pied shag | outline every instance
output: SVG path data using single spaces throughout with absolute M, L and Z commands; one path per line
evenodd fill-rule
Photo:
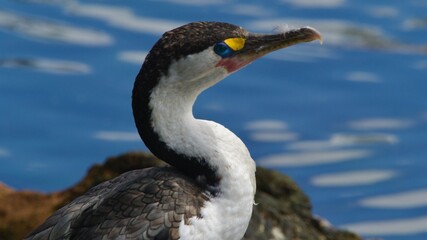
M 207 239 L 241 239 L 244 235 L 251 217 L 256 187 L 255 178 L 255 163 L 245 145 L 236 135 L 218 123 L 194 118 L 192 108 L 197 96 L 206 89 L 255 60 L 270 52 L 296 44 L 321 39 L 319 32 L 312 28 L 306 27 L 273 34 L 252 34 L 240 27 L 231 24 L 218 22 L 194 22 L 166 32 L 155 44 L 147 56 L 135 81 L 132 97 L 132 105 L 135 122 L 140 136 L 152 153 L 165 162 L 170 163 L 171 167 L 156 167 L 131 171 L 91 188 L 87 193 L 58 210 L 25 239 Z

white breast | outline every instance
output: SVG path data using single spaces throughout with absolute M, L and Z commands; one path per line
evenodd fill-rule
M 209 126 L 215 134 L 216 144 L 219 148 L 217 156 L 222 158 L 215 159 L 221 178 L 220 187 L 220 194 L 206 203 L 201 212 L 202 218 L 193 217 L 190 221 L 190 225 L 186 225 L 182 221 L 180 227 L 180 235 L 182 239 L 242 239 L 249 223 L 251 217 L 255 191 L 256 187 L 255 182 L 255 164 L 250 156 L 246 147 L 237 136 L 222 126 L 213 122 L 203 121 L 199 120 L 202 125 Z
M 207 161 L 221 179 L 219 185 L 219 194 L 208 201 L 201 210 L 201 218 L 193 217 L 186 226 L 183 220 L 179 228 L 181 239 L 209 239 L 222 240 L 241 239 L 246 231 L 252 212 L 255 190 L 255 164 L 243 142 L 233 133 L 221 125 L 211 121 L 195 119 L 192 112 L 193 105 L 198 95 L 206 88 L 221 80 L 229 74 L 223 69 L 210 67 L 218 60 L 218 56 L 212 54 L 212 50 L 208 49 L 200 53 L 189 56 L 172 64 L 167 75 L 162 77 L 151 93 L 150 105 L 152 110 L 152 123 L 154 131 L 158 134 L 160 140 L 177 153 Z M 192 69 L 186 69 L 191 65 Z

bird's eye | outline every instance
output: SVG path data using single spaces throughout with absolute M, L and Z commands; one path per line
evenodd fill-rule
M 223 42 L 218 42 L 214 47 L 214 52 L 220 56 L 224 58 L 229 57 L 233 52 L 233 51 L 227 44 Z

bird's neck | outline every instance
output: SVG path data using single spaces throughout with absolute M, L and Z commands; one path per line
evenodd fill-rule
M 194 118 L 192 110 L 193 105 L 200 91 L 196 90 L 182 89 L 178 86 L 167 85 L 161 82 L 149 91 L 142 89 L 136 83 L 133 95 L 133 108 L 136 124 L 143 140 L 149 149 L 158 157 L 179 169 L 202 184 L 204 183 L 212 193 L 222 192 L 224 188 L 235 188 L 237 183 L 247 184 L 245 195 L 253 195 L 255 191 L 255 165 L 246 147 L 238 137 L 221 125 L 213 122 Z

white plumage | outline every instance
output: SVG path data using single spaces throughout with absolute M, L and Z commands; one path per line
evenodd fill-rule
M 192 112 L 193 105 L 198 95 L 205 89 L 223 79 L 229 74 L 223 67 L 212 68 L 222 59 L 214 53 L 211 47 L 204 51 L 179 60 L 172 63 L 168 74 L 163 76 L 151 95 L 151 100 L 153 127 L 161 139 L 173 150 L 194 157 L 203 157 L 215 168 L 221 177 L 220 185 L 216 187 L 222 190 L 219 195 L 207 202 L 201 210 L 202 218 L 192 217 L 188 226 L 181 221 L 180 230 L 180 236 L 184 239 L 241 239 L 248 225 L 251 216 L 256 186 L 255 179 L 255 164 L 243 142 L 233 133 L 223 126 L 212 121 L 195 119 Z

